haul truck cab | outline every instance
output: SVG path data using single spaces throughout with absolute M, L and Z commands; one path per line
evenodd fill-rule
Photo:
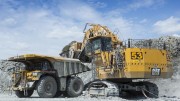
M 59 96 L 62 94 L 65 96 L 70 97 L 75 97 L 79 96 L 82 92 L 84 88 L 84 84 L 80 77 L 75 76 L 80 73 L 85 72 L 90 70 L 87 66 L 83 65 L 78 59 L 74 59 L 59 57 L 54 57 L 41 55 L 33 54 L 24 54 L 26 55 L 21 55 L 16 57 L 12 57 L 8 60 L 11 61 L 20 62 L 24 64 L 26 66 L 22 67 L 16 67 L 12 75 L 12 79 L 13 85 L 12 83 L 12 88 L 15 92 L 16 95 L 21 98 L 24 97 L 29 97 L 33 94 L 34 90 L 37 90 L 38 95 L 43 98 L 50 98 L 54 97 Z

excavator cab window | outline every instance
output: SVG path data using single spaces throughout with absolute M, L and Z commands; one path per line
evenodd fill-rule
M 85 47 L 85 51 L 86 55 L 87 53 L 91 53 L 92 51 L 92 44 L 89 42 L 88 41 Z
M 101 39 L 96 39 L 92 41 L 92 48 L 94 51 L 97 50 L 101 50 L 101 46 L 102 44 Z
M 102 51 L 111 51 L 112 49 L 111 38 L 107 37 L 103 37 L 105 38 L 102 38 Z
M 91 41 L 92 45 L 92 51 L 98 50 L 105 51 L 111 51 L 112 49 L 111 38 L 107 37 L 100 37 L 98 38 L 97 38 Z

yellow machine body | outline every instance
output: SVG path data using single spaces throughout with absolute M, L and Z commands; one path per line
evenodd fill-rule
M 172 75 L 173 74 L 172 65 L 169 59 L 169 57 L 166 51 L 165 50 L 151 49 L 130 48 L 127 48 L 125 51 L 125 77 L 132 78 L 170 78 Z
M 141 91 L 145 95 L 152 98 L 156 98 L 159 93 L 157 85 L 153 83 L 146 81 L 145 79 L 167 78 L 171 78 L 173 73 L 173 69 L 171 60 L 169 54 L 170 54 L 168 50 L 165 43 L 160 43 L 154 47 L 152 44 L 152 40 L 148 40 L 128 39 L 127 41 L 123 41 L 119 40 L 118 36 L 109 30 L 106 26 L 102 26 L 98 24 L 91 24 L 87 23 L 84 30 L 85 35 L 81 46 L 80 53 L 77 58 L 82 62 L 87 63 L 92 63 L 92 79 L 94 79 L 92 82 L 88 83 L 88 93 L 93 96 L 97 96 L 101 95 L 107 96 L 111 95 L 114 96 L 118 96 L 124 92 L 129 92 L 134 91 L 138 92 Z M 68 49 L 68 53 L 75 52 L 77 49 L 72 47 Z M 73 54 L 69 55 L 65 52 L 60 53 L 69 57 L 74 57 Z M 86 31 L 87 24 L 91 27 Z M 143 79 L 141 82 L 137 79 Z M 146 90 L 147 95 L 143 92 Z M 102 92 L 107 92 L 103 94 Z M 76 45 L 78 44 L 73 44 Z
M 96 62 L 95 63 L 98 68 L 96 69 L 98 76 L 99 79 L 121 78 L 143 79 L 148 78 L 146 79 L 157 78 L 169 78 L 172 76 L 173 72 L 172 65 L 170 61 L 167 53 L 165 50 L 152 49 L 140 48 L 126 48 L 123 53 L 124 57 L 124 64 L 122 68 L 113 67 L 115 66 L 113 64 L 112 67 L 106 68 L 105 69 L 103 65 L 109 65 L 110 62 L 106 63 L 108 64 L 103 63 L 103 61 L 111 61 L 110 55 L 111 57 L 112 53 L 104 52 L 103 52 L 98 55 L 100 56 L 96 58 Z

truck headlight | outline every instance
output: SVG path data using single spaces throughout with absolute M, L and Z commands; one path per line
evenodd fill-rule
M 38 76 L 38 72 L 34 72 L 33 71 L 32 76 Z

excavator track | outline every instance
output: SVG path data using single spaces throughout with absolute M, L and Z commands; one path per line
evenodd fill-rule
M 158 98 L 158 95 L 159 93 L 157 85 L 153 83 L 145 81 L 146 82 L 137 82 L 121 83 L 116 83 L 109 81 L 107 81 L 103 80 L 105 81 L 97 80 L 99 81 L 94 81 L 86 85 L 86 91 L 85 95 L 89 95 L 91 97 L 107 97 L 111 96 L 122 97 L 124 92 L 132 94 L 138 92 L 142 92 L 143 95 L 147 98 Z
M 148 82 L 144 82 L 144 85 L 147 87 L 144 89 L 142 89 L 142 92 L 145 97 L 150 98 L 158 98 L 159 97 L 159 93 L 157 85 L 153 83 Z
M 99 96 L 103 97 L 102 96 L 106 97 L 111 96 L 119 96 L 119 89 L 117 85 L 118 84 L 112 83 L 114 82 L 104 81 L 93 81 L 95 82 L 91 82 L 86 89 L 86 94 L 90 95 L 92 97 L 101 97 Z

